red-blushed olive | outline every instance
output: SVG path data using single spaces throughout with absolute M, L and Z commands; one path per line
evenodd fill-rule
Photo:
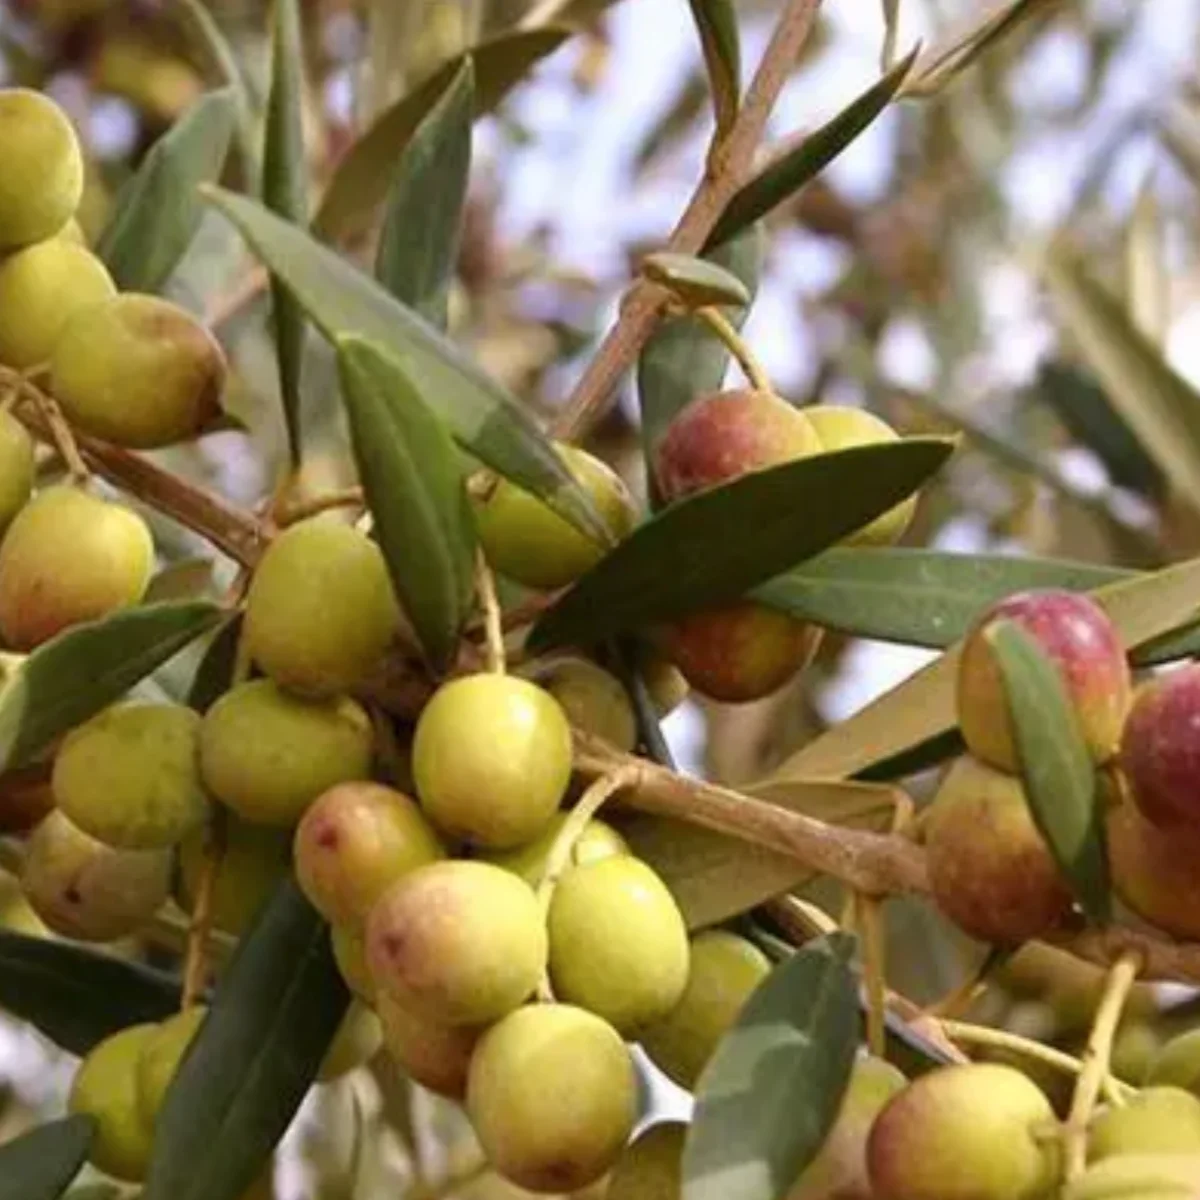
M 1147 821 L 1133 805 L 1125 804 L 1110 811 L 1107 822 L 1107 845 L 1114 889 L 1125 903 L 1151 925 L 1178 938 L 1190 940 L 1200 939 L 1200 873 L 1196 870 L 1200 855 L 1200 842 L 1161 829 Z
M 1190 832 L 1200 839 L 1200 790 L 1195 783 L 1200 776 L 1200 664 L 1190 663 L 1145 684 L 1137 691 L 1121 737 L 1120 766 L 1127 780 L 1135 803 L 1146 818 L 1162 828 Z
M 382 1024 L 384 1047 L 393 1059 L 412 1080 L 435 1093 L 457 1100 L 464 1099 L 472 1054 L 483 1032 L 483 1027 L 444 1024 L 414 1013 L 385 992 L 377 993 L 378 1012 Z
M 940 910 L 969 935 L 992 944 L 1017 945 L 1041 936 L 1069 914 L 1072 896 L 1035 823 L 1020 779 L 989 768 L 968 755 L 959 759 L 947 773 L 928 812 L 925 829 L 928 873 L 933 898 Z
M 444 850 L 418 805 L 402 793 L 372 781 L 341 783 L 320 796 L 305 813 L 295 833 L 294 852 L 297 881 L 312 904 L 332 923 L 354 927 L 363 923 L 374 905 L 389 887 L 413 869 L 444 858 Z
M 1044 1094 L 1018 1069 L 998 1064 L 971 1063 L 940 1068 L 921 1076 L 889 1101 L 873 1124 L 867 1143 L 868 1176 L 878 1200 L 1043 1200 L 1057 1183 L 1060 1175 L 1060 1133 L 1054 1111 Z
M 1031 637 L 1059 671 L 1088 749 L 1096 763 L 1108 762 L 1117 752 L 1132 693 L 1131 675 L 1119 634 L 1102 608 L 1086 595 L 1051 589 L 1013 594 L 990 607 L 977 621 L 963 642 L 957 678 L 957 705 L 960 730 L 972 754 L 989 765 L 1013 773 L 1021 767 L 1000 670 L 986 636 L 989 625 L 998 620 L 1012 621 Z
M 570 727 L 561 707 L 547 692 L 527 680 L 499 674 L 483 673 L 458 678 L 440 687 L 420 715 L 413 741 L 413 771 L 419 800 L 431 820 L 445 834 L 488 849 L 510 849 L 532 841 L 547 829 L 563 798 L 571 775 L 572 747 Z
M 522 1187 L 541 1192 L 568 1193 L 587 1186 L 604 1175 L 617 1160 L 632 1131 L 637 1111 L 637 1089 L 632 1059 L 620 1036 L 598 1016 L 568 1004 L 537 1004 L 519 1008 L 490 1029 L 478 1044 L 470 1065 L 466 1110 L 490 1164 L 502 1177 Z
M 391 887 L 373 908 L 366 926 L 366 959 L 376 986 L 421 1017 L 450 1024 L 479 1025 L 500 1019 L 527 999 L 535 990 L 547 961 L 547 937 L 542 914 L 533 890 L 517 876 L 487 863 L 454 859 L 420 867 Z

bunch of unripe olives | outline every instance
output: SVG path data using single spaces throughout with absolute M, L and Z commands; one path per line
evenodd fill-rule
M 669 888 L 612 823 L 575 812 L 574 730 L 631 754 L 640 735 L 624 682 L 576 652 L 522 664 L 519 674 L 470 664 L 433 688 L 399 754 L 363 698 L 408 628 L 379 545 L 360 527 L 326 512 L 274 528 L 239 602 L 239 672 L 204 712 L 174 703 L 120 702 L 77 725 L 48 752 L 52 808 L 26 839 L 21 882 L 30 906 L 55 935 L 106 944 L 141 931 L 172 898 L 227 935 L 240 938 L 289 871 L 330 928 L 334 957 L 355 999 L 320 1072 L 334 1079 L 384 1049 L 415 1083 L 462 1104 L 493 1170 L 532 1193 L 572 1193 L 606 1179 L 609 1200 L 679 1198 L 685 1125 L 659 1123 L 633 1137 L 639 1116 L 633 1044 L 682 1089 L 695 1089 L 720 1042 L 772 966 L 759 945 L 724 928 L 690 932 Z M 143 601 L 156 549 L 144 519 L 79 478 L 35 490 L 35 449 L 26 425 L 47 421 L 46 407 L 23 408 L 23 384 L 44 377 L 46 397 L 73 434 L 131 449 L 156 449 L 199 436 L 219 418 L 227 365 L 217 341 L 185 310 L 152 296 L 121 294 L 73 221 L 84 179 L 80 150 L 68 119 L 42 95 L 14 88 L 0 92 L 0 639 L 9 651 L 28 652 L 71 628 Z M 943 912 L 974 938 L 1014 947 L 1061 925 L 1073 902 L 1024 798 L 1018 741 L 986 632 L 998 618 L 1023 626 L 1059 670 L 1089 752 L 1117 796 L 1104 814 L 1116 890 L 1145 921 L 1174 936 L 1200 939 L 1200 666 L 1189 666 L 1134 690 L 1124 647 L 1101 607 L 1082 595 L 1048 591 L 1011 596 L 985 613 L 960 649 L 957 716 L 968 753 L 950 768 L 922 824 L 932 895 Z M 1100 1113 L 1088 1130 L 1088 1170 L 1062 1184 L 1061 1126 L 1049 1099 L 1022 1071 L 997 1062 L 944 1066 L 910 1081 L 883 1058 L 859 1056 L 832 1130 L 785 1200 L 1197 1200 L 1200 1175 L 1200 1037 L 1187 1035 L 1162 1047 L 1141 1093 Z M 672 420 L 653 459 L 652 493 L 667 505 L 765 467 L 898 436 L 870 413 L 827 405 L 798 410 L 764 390 L 701 395 Z M 778 690 L 813 658 L 822 631 L 750 599 L 690 614 L 646 634 L 651 645 L 636 664 L 661 712 L 691 688 L 718 702 L 747 702 Z M 131 1026 L 97 1045 L 79 1068 L 69 1106 L 96 1119 L 93 1164 L 121 1181 L 144 1180 L 162 1100 L 206 1013 L 195 1004 L 164 1024 Z M 607 551 L 520 487 L 495 479 L 470 497 L 489 568 L 530 590 L 553 591 L 574 583 Z M 632 532 L 638 513 L 620 477 L 580 448 L 557 447 L 615 543 Z M 851 535 L 849 545 L 888 546 L 904 534 L 916 503 L 909 499 Z

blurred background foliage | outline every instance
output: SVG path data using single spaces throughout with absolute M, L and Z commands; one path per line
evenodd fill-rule
M 1200 82 L 1193 73 L 1200 14 L 1184 0 L 1040 0 L 979 63 L 927 97 L 893 106 L 833 167 L 771 219 L 763 289 L 746 330 L 784 395 L 800 404 L 819 399 L 870 406 L 906 433 L 961 431 L 964 448 L 925 494 L 907 543 L 1151 566 L 1200 550 L 1198 512 L 1176 489 L 1164 449 L 1183 434 L 1150 400 L 1168 368 L 1199 380 L 1196 187 L 1200 180 Z M 712 118 L 698 45 L 682 0 L 304 0 L 309 92 L 305 128 L 315 198 L 358 131 L 462 48 L 521 24 L 569 21 L 582 29 L 477 129 L 476 163 L 451 311 L 453 331 L 506 385 L 544 415 L 562 401 L 615 310 L 638 256 L 661 243 L 701 171 Z M 268 55 L 268 2 L 260 0 L 8 0 L 0 5 L 0 79 L 50 91 L 76 119 L 91 160 L 83 223 L 91 236 L 101 230 L 122 184 L 157 137 L 228 71 L 205 27 L 210 19 L 233 48 L 250 107 L 226 183 L 243 187 L 254 176 Z M 280 1161 L 278 1196 L 333 1200 L 401 1194 L 402 1181 L 450 1175 L 472 1157 L 462 1119 L 401 1081 L 383 1060 L 339 1083 L 316 1090 Z M 229 402 L 246 430 L 218 433 L 164 459 L 249 505 L 265 499 L 287 462 L 263 279 L 229 225 L 209 218 L 168 291 L 217 327 L 236 368 Z M 776 697 L 739 708 L 683 706 L 666 731 L 683 767 L 733 782 L 760 776 L 798 745 L 928 661 L 926 651 L 829 637 L 811 671 Z M 772 124 L 772 140 L 783 145 L 832 116 L 877 76 L 884 31 L 881 5 L 865 0 L 829 0 Z M 1035 1037 L 1072 1047 L 1082 1032 L 1096 973 L 1076 961 L 1022 954 L 982 1015 Z M 22 1026 L 0 1024 L 0 1140 L 59 1105 L 70 1073 L 63 1056 Z M 964 947 L 923 912 L 893 904 L 892 983 L 920 1002 L 961 978 Z M 329 351 L 309 338 L 304 404 L 315 447 L 304 486 L 317 493 L 349 482 Z M 1054 237 L 1120 300 L 1140 335 L 1140 346 L 1114 345 L 1079 315 L 1061 278 L 1044 288 L 1042 249 Z M 987 6 L 972 0 L 903 0 L 897 45 L 938 45 Z M 645 491 L 632 393 L 593 432 L 590 444 Z M 1132 1079 L 1173 1021 L 1149 990 L 1127 1019 L 1118 1069 Z M 738 0 L 748 57 L 761 51 L 775 3 Z M 37 922 L 10 884 L 0 881 L 2 923 L 28 932 Z M 205 549 L 179 530 L 156 524 L 166 550 L 184 563 Z M 519 1194 L 484 1180 L 452 1194 L 480 1199 Z M 657 1104 L 682 1104 L 655 1084 Z

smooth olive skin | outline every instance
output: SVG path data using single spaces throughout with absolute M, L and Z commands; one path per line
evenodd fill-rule
M 84 191 L 84 166 L 78 138 L 66 114 L 52 100 L 36 91 L 19 88 L 0 89 L 0 145 L 4 145 L 5 167 L 0 183 L 0 255 L 50 238 L 59 233 L 75 213 Z
M 155 1024 L 141 1024 L 121 1031 L 97 1045 L 84 1060 L 76 1075 L 68 1101 L 70 1113 L 91 1115 L 97 1123 L 97 1130 L 89 1151 L 89 1159 L 97 1168 L 123 1181 L 139 1182 L 145 1177 L 152 1145 L 152 1132 L 142 1117 L 138 1094 L 138 1071 L 141 1054 L 159 1029 Z
M 488 497 L 473 503 L 481 543 L 489 562 L 500 573 L 528 587 L 549 590 L 568 585 L 597 563 L 606 554 L 606 547 L 592 540 L 536 497 L 501 478 Z M 605 463 L 577 447 L 559 444 L 556 448 L 570 473 L 587 493 L 613 542 L 621 541 L 633 528 L 635 507 L 624 482 Z
M 51 389 L 71 423 L 85 432 L 122 446 L 138 449 L 155 449 L 197 437 L 220 416 L 227 366 L 223 350 L 209 331 L 184 309 L 159 297 L 126 293 L 75 313 L 62 329 L 50 355 Z
M 375 984 L 417 1015 L 433 1021 L 455 1025 L 480 1025 L 500 1019 L 527 999 L 535 990 L 547 961 L 547 937 L 541 911 L 532 889 L 515 875 L 487 863 L 453 859 L 417 868 L 391 887 L 373 908 L 366 926 L 366 957 Z
M 566 1004 L 537 1004 L 520 1008 L 491 1028 L 481 1040 L 470 1062 L 466 1110 L 490 1163 L 505 1179 L 534 1191 L 571 1192 L 595 1182 L 615 1163 L 632 1130 L 638 1105 L 635 1075 L 630 1054 L 617 1033 L 596 1015 Z
M 279 827 L 292 827 L 316 798 L 336 784 L 368 778 L 372 756 L 372 731 L 369 717 L 357 703 L 347 698 L 310 702 L 286 694 L 269 680 L 255 680 L 233 687 L 206 712 L 201 726 L 199 749 L 202 780 L 210 792 L 246 822 Z
M 682 1157 L 688 1125 L 675 1121 L 661 1121 L 642 1131 L 624 1150 L 613 1169 L 604 1196 L 606 1200 L 680 1200 L 682 1185 Z
M 118 850 L 99 842 L 74 826 L 60 811 L 54 810 L 40 823 L 28 840 L 21 878 L 22 891 L 39 918 L 56 933 L 85 942 L 110 942 L 134 933 L 152 918 L 168 897 L 171 859 L 167 851 Z
M 1200 1101 L 1189 1091 L 1171 1085 L 1154 1085 L 1142 1089 L 1123 1107 L 1106 1109 L 1095 1118 L 1088 1133 L 1088 1160 L 1092 1162 L 1138 1154 L 1200 1154 Z
M 39 492 L 15 517 L 0 545 L 0 633 L 11 649 L 30 650 L 71 626 L 138 604 L 145 594 L 153 567 L 154 549 L 148 526 L 135 512 L 68 485 L 56 485 Z
M 379 991 L 376 996 L 385 1049 L 410 1078 L 427 1089 L 451 1099 L 462 1100 L 465 1096 L 471 1059 L 484 1029 L 476 1026 L 450 1025 L 416 1014 L 385 992 Z
M 419 800 L 431 820 L 444 834 L 483 848 L 501 850 L 522 846 L 545 832 L 559 807 L 570 779 L 572 756 L 571 729 L 560 706 L 547 692 L 525 679 L 489 673 L 461 677 L 441 686 L 420 715 L 413 742 L 413 771 Z
M 104 264 L 86 248 L 65 239 L 52 238 L 23 249 L 0 261 L 0 310 L 6 314 L 0 325 L 0 363 L 22 371 L 46 363 L 71 318 L 116 296 L 116 288 Z
M 32 496 L 35 473 L 35 452 L 32 437 L 10 412 L 0 411 L 0 538 L 14 519 Z
M 302 696 L 324 698 L 358 687 L 374 669 L 399 630 L 402 618 L 380 548 L 367 535 L 327 515 L 296 522 L 277 536 L 263 555 L 248 589 L 245 629 L 248 650 L 259 667 L 280 686 Z
M 128 704 L 109 708 L 71 732 L 63 742 L 55 758 L 52 781 L 56 803 L 77 826 L 107 844 L 126 849 L 166 849 L 178 843 L 203 825 L 209 813 L 209 802 L 200 781 L 197 754 L 200 715 L 183 705 Z
M 567 1003 L 576 1004 L 604 1018 L 624 1036 L 632 1036 L 665 1017 L 676 1007 L 684 993 L 689 974 L 689 946 L 685 922 L 669 890 L 647 864 L 630 856 L 614 856 L 573 867 L 565 872 L 555 887 L 549 908 L 550 976 L 555 995 Z

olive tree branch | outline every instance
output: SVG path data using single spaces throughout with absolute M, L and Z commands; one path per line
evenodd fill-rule
M 670 252 L 688 254 L 699 252 L 751 167 L 767 126 L 768 118 L 814 26 L 821 0 L 788 0 L 732 127 L 709 156 L 707 170 L 665 247 Z M 618 321 L 608 332 L 553 426 L 554 436 L 565 441 L 579 436 L 602 410 L 622 374 L 630 367 L 651 334 L 670 296 L 669 290 L 644 280 L 635 283 L 624 299 Z

